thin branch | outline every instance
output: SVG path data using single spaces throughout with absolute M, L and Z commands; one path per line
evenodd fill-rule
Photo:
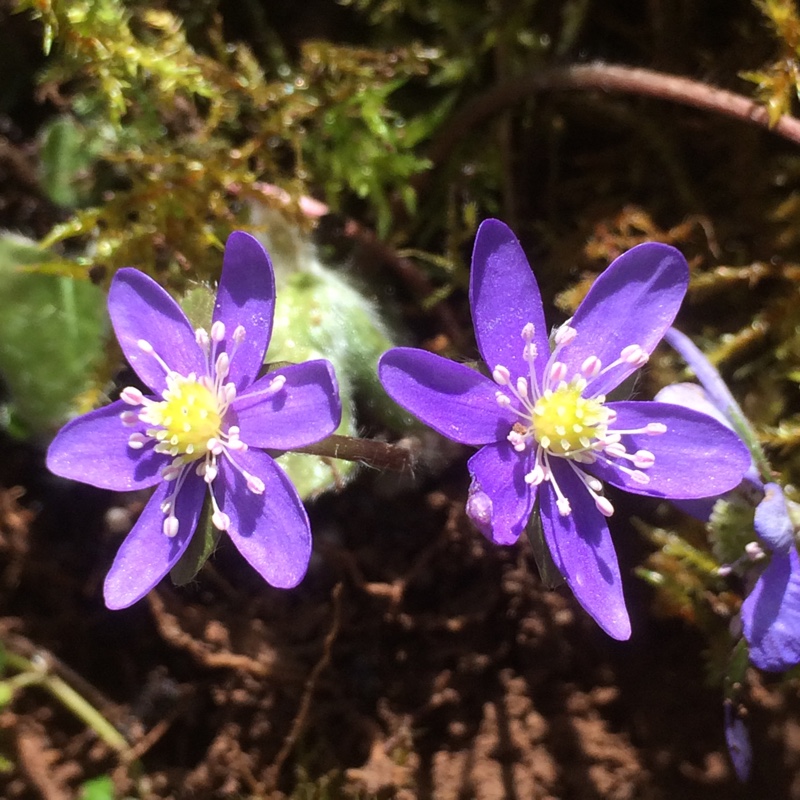
M 486 119 L 536 93 L 551 90 L 597 90 L 649 96 L 717 113 L 765 128 L 795 143 L 800 145 L 800 119 L 785 114 L 772 126 L 766 108 L 750 98 L 688 78 L 658 72 L 651 70 L 597 62 L 590 64 L 551 69 L 498 84 L 470 101 L 452 117 L 444 130 L 433 142 L 427 154 L 435 166 L 442 161 L 461 140 Z
M 391 444 L 377 440 L 363 439 L 334 434 L 314 444 L 293 449 L 293 452 L 358 462 L 379 470 L 389 470 L 406 474 L 413 474 L 416 451 L 415 440 L 404 440 L 400 443 Z

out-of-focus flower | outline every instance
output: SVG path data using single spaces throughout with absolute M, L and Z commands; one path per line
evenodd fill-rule
M 605 395 L 643 365 L 673 320 L 688 286 L 688 266 L 677 249 L 658 243 L 641 244 L 618 258 L 596 281 L 573 317 L 554 332 L 552 353 L 537 283 L 519 244 L 510 229 L 498 220 L 487 220 L 478 230 L 472 261 L 470 300 L 477 342 L 492 378 L 423 350 L 396 348 L 385 353 L 379 364 L 379 376 L 391 397 L 445 437 L 482 448 L 468 461 L 472 481 L 466 510 L 478 528 L 493 542 L 506 545 L 517 542 L 538 499 L 544 537 L 553 560 L 581 604 L 606 632 L 617 639 L 628 639 L 631 630 L 615 550 L 605 521 L 615 510 L 603 493 L 603 481 L 634 493 L 663 497 L 695 498 L 728 490 L 739 483 L 749 461 L 746 448 L 734 434 L 708 416 L 672 405 L 652 402 L 607 402 Z
M 333 368 L 325 359 L 285 366 L 258 378 L 272 330 L 275 296 L 273 268 L 263 247 L 249 234 L 234 232 L 228 240 L 210 331 L 194 330 L 178 304 L 148 276 L 134 269 L 119 270 L 112 283 L 107 308 L 126 359 L 153 395 L 128 386 L 116 402 L 71 421 L 57 434 L 48 451 L 47 466 L 56 474 L 117 492 L 158 486 L 119 550 L 105 581 L 104 592 L 108 608 L 127 608 L 151 590 L 180 559 L 195 531 L 207 497 L 214 527 L 227 533 L 244 557 L 271 585 L 288 588 L 297 584 L 305 574 L 312 549 L 308 517 L 293 484 L 265 450 L 285 451 L 321 440 L 338 426 L 341 410 Z
M 800 563 L 794 539 L 794 526 L 783 490 L 776 482 L 762 482 L 754 457 L 746 475 L 746 481 L 758 491 L 753 526 L 760 541 L 771 554 L 770 561 L 743 602 L 741 610 L 743 633 L 749 647 L 750 660 L 758 667 L 767 671 L 783 671 L 800 662 Z M 684 334 L 672 329 L 664 336 L 691 367 L 702 384 L 676 384 L 666 387 L 658 393 L 657 399 L 678 404 L 707 413 L 732 428 L 736 427 L 750 442 L 756 443 L 756 436 L 718 372 L 702 353 Z M 707 498 L 684 510 L 702 519 L 707 519 L 718 497 Z M 753 444 L 754 451 L 761 459 L 757 444 Z
M 743 720 L 736 714 L 732 703 L 728 701 L 724 706 L 724 727 L 726 743 L 735 772 L 740 781 L 745 782 L 749 779 L 752 762 L 752 748 L 748 730 Z

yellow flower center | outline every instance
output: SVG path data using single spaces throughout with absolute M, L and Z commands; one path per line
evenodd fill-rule
M 606 432 L 611 413 L 605 408 L 601 399 L 586 399 L 581 396 L 582 387 L 573 383 L 562 384 L 554 391 L 548 390 L 534 404 L 531 423 L 535 439 L 545 449 L 557 456 L 568 456 L 578 451 L 584 451 Z
M 143 420 L 159 429 L 147 432 L 160 441 L 156 449 L 174 456 L 189 456 L 186 461 L 196 460 L 204 456 L 208 450 L 208 442 L 221 436 L 222 419 L 217 395 L 205 385 L 192 378 L 173 376 L 168 380 L 168 389 L 163 393 L 164 401 L 148 405 L 143 415 Z

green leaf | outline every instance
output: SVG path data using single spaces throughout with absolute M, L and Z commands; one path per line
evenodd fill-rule
M 114 800 L 115 796 L 115 788 L 112 780 L 108 775 L 104 775 L 85 782 L 80 789 L 79 800 Z
M 88 281 L 70 277 L 37 273 L 34 265 L 52 258 L 33 241 L 11 234 L 0 235 L 0 369 L 10 396 L 7 410 L 9 426 L 28 435 L 49 432 L 79 410 L 79 396 L 91 388 L 93 374 L 101 362 L 108 325 L 103 292 Z
M 531 545 L 533 554 L 543 585 L 550 589 L 554 589 L 561 585 L 565 582 L 552 557 L 544 539 L 538 500 L 524 530 Z
M 185 552 L 171 570 L 170 575 L 173 582 L 176 586 L 182 586 L 194 580 L 199 571 L 215 550 L 222 533 L 212 523 L 211 518 L 212 514 L 210 500 L 206 498 L 201 516 L 196 530 L 193 535 Z

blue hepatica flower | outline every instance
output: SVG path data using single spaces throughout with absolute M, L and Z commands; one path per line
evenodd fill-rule
M 123 491 L 157 487 L 139 519 L 122 544 L 104 583 L 107 607 L 121 609 L 138 601 L 165 576 L 185 551 L 196 528 L 207 497 L 210 501 L 213 526 L 227 533 L 244 557 L 272 585 L 284 588 L 295 586 L 306 572 L 311 550 L 310 526 L 303 504 L 288 477 L 264 450 L 283 451 L 313 443 L 332 433 L 340 421 L 341 408 L 334 371 L 326 359 L 285 366 L 258 379 L 271 334 L 275 300 L 275 286 L 272 265 L 262 246 L 249 234 L 234 232 L 227 242 L 211 328 L 194 330 L 178 304 L 148 276 L 134 269 L 120 269 L 111 285 L 108 306 L 113 327 L 126 358 L 152 395 L 128 386 L 116 402 L 71 421 L 57 434 L 48 451 L 47 466 L 56 474 L 107 489 Z
M 771 554 L 769 562 L 742 604 L 741 613 L 743 632 L 749 647 L 750 660 L 758 667 L 766 671 L 783 671 L 800 662 L 800 561 L 794 539 L 794 526 L 789 512 L 788 503 L 780 486 L 772 482 L 762 483 L 756 464 L 752 462 L 745 478 L 756 489 L 759 499 L 755 510 L 754 529 L 760 541 Z M 750 428 L 741 410 L 717 371 L 687 337 L 674 329 L 667 332 L 666 338 L 692 368 L 701 384 L 676 384 L 663 388 L 656 399 L 678 404 L 710 415 L 730 426 L 746 426 L 746 436 L 755 442 L 755 434 Z M 702 519 L 708 519 L 716 497 L 712 497 L 684 509 Z
M 396 401 L 435 430 L 456 441 L 482 447 L 467 464 L 472 478 L 466 513 L 492 542 L 510 546 L 520 537 L 538 499 L 544 537 L 554 561 L 580 603 L 605 631 L 617 639 L 629 638 L 631 630 L 623 595 L 618 562 L 606 522 L 614 509 L 603 493 L 603 481 L 627 491 L 659 497 L 695 498 L 729 490 L 738 484 L 750 460 L 744 444 L 720 423 L 694 411 L 657 402 L 606 402 L 606 395 L 644 364 L 674 318 L 688 286 L 688 267 L 681 253 L 657 242 L 640 245 L 619 257 L 596 281 L 573 317 L 554 332 L 552 353 L 538 286 L 518 241 L 504 223 L 488 219 L 478 230 L 472 260 L 470 300 L 478 347 L 492 377 L 425 351 L 407 348 L 390 349 L 379 361 L 379 374 L 385 388 Z

